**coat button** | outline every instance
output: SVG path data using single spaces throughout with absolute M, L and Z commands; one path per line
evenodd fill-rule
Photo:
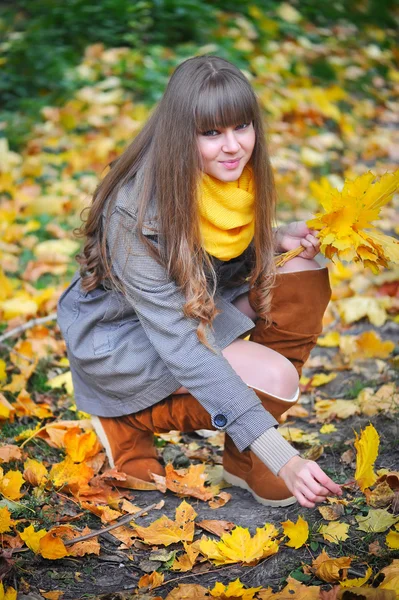
M 214 418 L 214 425 L 217 427 L 224 427 L 227 423 L 227 419 L 225 415 L 221 414 L 217 414 Z

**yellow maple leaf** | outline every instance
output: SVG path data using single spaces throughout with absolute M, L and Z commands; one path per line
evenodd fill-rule
M 356 402 L 352 401 L 337 399 L 339 400 L 329 399 L 317 401 L 315 404 L 316 415 L 318 420 L 323 421 L 335 418 L 345 419 L 355 414 L 359 414 L 360 410 Z
M 173 570 L 183 572 L 190 571 L 194 565 L 200 551 L 199 546 L 199 540 L 190 544 L 184 541 L 183 540 L 183 545 L 185 550 L 185 554 L 181 555 L 175 559 L 171 568 Z
M 40 462 L 34 459 L 27 459 L 24 464 L 24 477 L 31 485 L 36 486 L 40 486 L 45 485 L 48 479 L 48 473 L 46 467 Z
M 6 368 L 6 364 L 4 360 L 2 359 L 0 359 L 0 382 L 6 380 L 7 378 Z
M 255 595 L 263 586 L 248 588 L 244 588 L 244 586 L 241 582 L 239 578 L 234 581 L 230 582 L 227 586 L 220 582 L 216 582 L 213 588 L 209 591 L 211 595 L 219 600 L 227 600 L 228 598 L 248 600 L 253 600 Z
M 336 431 L 338 429 L 332 424 L 324 424 L 320 429 L 320 433 L 323 434 L 328 434 Z
M 205 487 L 205 483 L 207 479 L 207 475 L 205 471 L 205 464 L 190 465 L 189 469 L 184 469 L 174 470 L 172 463 L 167 463 L 165 470 L 166 472 L 165 477 L 155 475 L 153 477 L 158 489 L 163 492 L 168 489 L 177 494 L 184 496 L 190 496 L 198 498 L 205 501 L 212 499 L 219 491 L 219 487 L 215 486 Z
M 46 530 L 42 529 L 36 532 L 33 526 L 34 525 L 30 525 L 21 532 L 19 534 L 21 538 L 30 549 L 37 555 L 40 551 L 40 540 L 47 534 Z
M 79 427 L 68 429 L 64 436 L 64 441 L 66 452 L 73 462 L 80 463 L 97 454 L 101 448 L 96 435 L 94 431 L 83 432 Z
M 200 543 L 200 550 L 202 554 L 217 565 L 228 564 L 237 562 L 241 562 L 245 564 L 256 564 L 261 559 L 267 556 L 274 554 L 278 551 L 278 544 L 274 539 L 278 533 L 274 525 L 266 523 L 263 528 L 258 528 L 253 538 L 247 528 L 237 527 L 230 533 L 223 535 L 220 541 L 216 542 L 207 538 L 202 539 Z
M 89 480 L 94 476 L 94 470 L 84 463 L 80 464 L 75 464 L 68 456 L 66 459 L 60 463 L 54 464 L 51 469 L 49 477 L 55 487 L 62 487 L 67 485 L 70 490 L 78 490 L 80 486 L 87 484 Z
M 310 385 L 313 387 L 319 387 L 328 383 L 333 380 L 337 377 L 337 373 L 324 374 L 326 373 L 315 373 L 310 379 Z
M 399 242 L 379 232 L 372 222 L 379 218 L 379 213 L 382 206 L 388 203 L 399 186 L 399 169 L 394 173 L 388 173 L 382 176 L 378 182 L 372 183 L 377 177 L 370 171 L 358 177 L 353 181 L 345 180 L 343 188 L 340 192 L 332 187 L 328 180 L 323 181 L 323 189 L 313 186 L 313 191 L 319 194 L 319 199 L 325 212 L 316 214 L 314 218 L 306 222 L 308 226 L 319 231 L 319 238 L 321 242 L 321 252 L 329 259 L 336 257 L 341 260 L 348 261 L 361 262 L 366 266 L 370 267 L 373 272 L 378 272 L 378 266 L 387 266 L 389 262 L 399 262 Z
M 0 581 L 0 600 L 17 600 L 17 590 L 12 587 L 8 587 L 5 592 L 2 581 L 1 583 Z
M 389 566 L 382 569 L 377 576 L 378 578 L 381 573 L 384 575 L 384 580 L 379 584 L 379 589 L 383 589 L 392 590 L 397 593 L 399 589 L 399 559 L 395 559 Z
M 177 520 L 173 521 L 164 515 L 152 523 L 149 527 L 144 527 L 134 524 L 134 528 L 139 536 L 147 543 L 152 544 L 161 544 L 165 546 L 182 541 L 192 542 L 194 535 L 194 520 L 197 515 L 192 506 L 184 501 L 177 507 L 175 516 Z
M 155 571 L 151 573 L 143 575 L 139 580 L 138 584 L 138 588 L 146 588 L 151 590 L 159 586 L 163 583 L 164 579 L 164 574 Z
M 391 303 L 391 298 L 377 298 L 366 296 L 362 297 L 357 295 L 348 298 L 344 298 L 336 302 L 336 306 L 342 320 L 345 324 L 350 324 L 359 320 L 365 317 L 369 319 L 371 323 L 377 327 L 381 327 L 385 322 L 387 318 L 387 314 L 386 309 L 390 307 Z
M 6 473 L 3 473 L 3 469 L 0 467 L 0 493 L 5 497 L 10 500 L 16 500 L 20 499 L 22 495 L 20 489 L 24 482 L 25 481 L 22 475 L 19 471 L 13 471 L 11 470 Z
M 10 513 L 7 507 L 1 507 L 0 510 L 0 533 L 3 533 L 10 530 L 12 522 Z
M 43 558 L 54 560 L 62 558 L 69 555 L 69 553 L 62 540 L 51 530 L 44 535 L 44 536 L 40 538 L 39 543 L 39 552 Z
M 66 390 L 69 395 L 73 395 L 73 387 L 71 371 L 68 371 L 64 373 L 56 376 L 47 380 L 46 384 L 53 389 L 62 388 L 64 385 Z
M 379 436 L 373 425 L 370 424 L 362 431 L 360 436 L 355 432 L 356 439 L 354 444 L 357 451 L 355 479 L 362 491 L 374 484 L 377 480 L 377 476 L 372 468 L 378 455 L 379 441 Z
M 332 543 L 338 544 L 342 541 L 345 541 L 348 537 L 349 524 L 338 522 L 340 521 L 333 521 L 326 525 L 322 525 L 319 530 L 322 534 L 324 539 Z
M 334 583 L 347 578 L 347 570 L 350 566 L 352 560 L 350 557 L 330 558 L 324 549 L 321 554 L 312 562 L 312 569 L 318 578 L 329 583 Z
M 318 338 L 317 342 L 317 346 L 318 345 L 322 347 L 335 347 L 339 346 L 340 340 L 341 337 L 339 332 L 335 331 L 331 331 L 324 336 Z
M 288 537 L 290 541 L 286 542 L 287 546 L 297 549 L 305 544 L 309 536 L 309 527 L 308 522 L 299 515 L 296 524 L 289 520 L 282 522 L 281 524 L 283 528 L 284 535 Z
M 387 534 L 386 539 L 386 545 L 390 548 L 395 550 L 399 550 L 399 526 L 397 523 L 395 526 L 396 531 L 392 530 Z
M 312 445 L 320 442 L 320 440 L 317 433 L 308 433 L 297 427 L 283 426 L 279 427 L 279 431 L 283 437 L 287 440 L 291 442 L 295 442 Z
M 339 586 L 346 588 L 357 587 L 361 587 L 368 581 L 372 574 L 372 568 L 368 567 L 366 573 L 364 577 L 347 579 L 339 582 Z

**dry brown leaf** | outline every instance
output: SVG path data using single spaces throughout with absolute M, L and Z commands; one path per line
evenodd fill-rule
M 329 583 L 339 582 L 347 577 L 347 571 L 350 566 L 352 559 L 348 557 L 330 558 L 324 549 L 321 554 L 312 562 L 312 569 L 318 578 Z
M 173 492 L 181 496 L 190 496 L 198 498 L 205 501 L 212 499 L 220 491 L 218 486 L 205 487 L 205 484 L 207 476 L 205 472 L 205 465 L 201 464 L 194 465 L 190 465 L 189 469 L 175 470 L 170 463 L 166 465 L 166 473 L 165 477 L 152 474 L 155 483 L 158 490 L 164 492 L 168 489 Z
M 146 574 L 140 578 L 138 584 L 138 588 L 145 588 L 151 590 L 159 586 L 163 583 L 164 579 L 164 574 L 155 571 L 149 574 Z
M 385 473 L 382 475 L 377 479 L 377 483 L 383 482 L 386 481 L 392 490 L 399 490 L 399 471 L 392 471 Z
M 219 508 L 225 505 L 231 498 L 231 494 L 222 491 L 218 494 L 211 500 L 208 503 L 210 508 L 215 509 Z
M 318 507 L 318 509 L 323 518 L 328 521 L 334 521 L 339 519 L 344 513 L 344 506 L 339 504 L 336 504 L 332 506 L 322 506 Z
M 274 598 L 277 600 L 319 600 L 320 586 L 307 586 L 291 577 L 287 577 L 287 584 L 281 591 L 271 596 L 270 595 L 271 600 Z M 262 596 L 260 591 L 259 599 L 267 598 L 267 596 Z
M 209 596 L 208 592 L 206 588 L 200 585 L 196 584 L 180 584 L 171 591 L 168 595 L 165 600 L 209 600 Z
M 60 600 L 64 594 L 64 592 L 59 590 L 55 590 L 48 592 L 43 591 L 45 590 L 40 590 L 41 595 L 48 600 Z
M 10 444 L 4 444 L 0 449 L 0 462 L 6 463 L 12 460 L 19 460 L 22 458 L 22 454 L 21 450 L 18 446 Z
M 101 475 L 102 478 L 111 482 L 116 486 L 134 490 L 154 490 L 158 489 L 154 483 L 148 482 L 126 474 L 122 472 L 119 472 L 115 469 L 110 469 Z
M 384 552 L 384 551 L 381 547 L 378 540 L 375 541 L 369 544 L 368 549 L 369 554 L 371 554 L 377 556 L 381 556 Z
M 364 492 L 366 499 L 367 504 L 375 508 L 382 508 L 387 506 L 391 504 L 394 498 L 395 494 L 394 492 L 388 484 L 386 480 L 385 481 L 378 483 L 373 490 L 367 489 Z
M 99 506 L 93 503 L 85 501 L 81 501 L 81 506 L 96 515 L 100 517 L 102 522 L 105 524 L 109 523 L 117 519 L 122 516 L 122 513 L 118 511 L 112 509 L 108 506 Z
M 230 532 L 236 525 L 232 522 L 220 520 L 202 520 L 204 521 L 197 522 L 196 525 L 201 528 L 220 537 L 225 533 Z

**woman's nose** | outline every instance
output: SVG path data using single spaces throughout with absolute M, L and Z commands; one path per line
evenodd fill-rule
M 225 133 L 222 147 L 222 151 L 226 152 L 230 152 L 230 153 L 239 151 L 240 145 L 236 137 L 236 135 L 235 131 L 230 131 Z

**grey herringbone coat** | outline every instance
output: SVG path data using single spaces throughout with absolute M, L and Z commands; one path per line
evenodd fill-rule
M 236 297 L 248 290 L 248 283 L 234 284 L 234 280 L 249 272 L 248 251 L 235 259 L 225 262 L 214 259 L 218 280 L 216 304 L 220 312 L 214 320 L 213 329 L 206 335 L 218 353 L 212 352 L 199 341 L 196 334 L 197 322 L 184 316 L 182 308 L 185 302 L 183 294 L 161 266 L 151 257 L 137 234 L 137 205 L 134 181 L 121 188 L 111 214 L 107 237 L 115 273 L 124 282 L 126 297 L 119 292 L 98 288 L 90 292 L 81 291 L 79 272 L 60 298 L 58 306 L 58 323 L 66 341 L 72 374 L 76 402 L 79 409 L 98 416 L 111 417 L 137 412 L 162 400 L 181 386 L 185 386 L 210 414 L 215 427 L 226 430 L 232 438 L 239 450 L 243 450 L 270 427 L 277 425 L 277 421 L 264 409 L 254 391 L 245 384 L 220 352 L 231 342 L 254 328 L 254 323 L 231 303 Z M 142 230 L 145 235 L 154 236 L 156 203 L 152 203 Z

